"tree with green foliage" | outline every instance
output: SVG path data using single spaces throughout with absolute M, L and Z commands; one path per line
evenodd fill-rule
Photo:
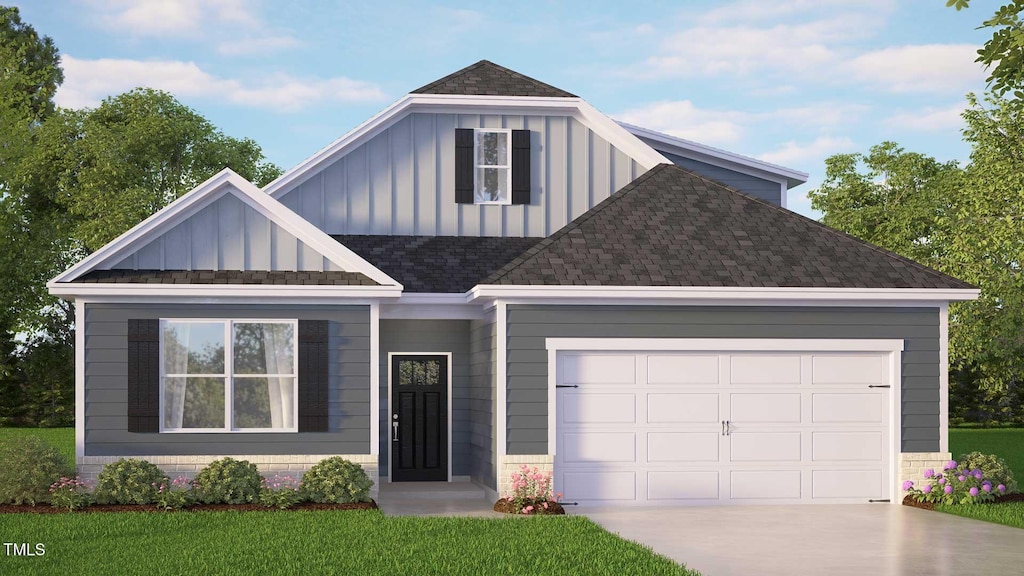
M 1015 97 L 1024 99 L 1024 23 L 1021 18 L 1021 14 L 1024 9 L 1024 0 L 1013 0 L 997 9 L 993 16 L 982 23 L 982 28 L 989 28 L 993 30 L 993 35 L 978 52 L 977 62 L 982 63 L 990 73 L 987 81 L 995 95 L 1002 96 L 1008 91 L 1013 91 Z M 969 7 L 970 0 L 947 0 L 946 7 L 954 7 L 958 11 Z

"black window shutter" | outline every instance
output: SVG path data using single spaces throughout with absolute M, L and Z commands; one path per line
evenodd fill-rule
M 530 182 L 531 174 L 530 157 L 531 135 L 529 130 L 512 130 L 512 204 L 530 204 L 531 198 Z
M 298 377 L 298 432 L 328 432 L 328 320 L 299 320 Z
M 153 433 L 159 432 L 159 398 L 160 394 L 159 367 L 159 319 L 128 319 L 128 432 Z
M 455 203 L 468 204 L 474 203 L 474 143 L 475 131 L 471 129 L 456 129 L 455 142 Z

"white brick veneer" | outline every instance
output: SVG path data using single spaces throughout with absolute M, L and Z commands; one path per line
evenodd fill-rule
M 507 455 L 502 458 L 500 469 L 500 476 L 498 479 L 498 489 L 499 497 L 503 497 L 511 492 L 511 476 L 513 472 L 519 472 L 521 464 L 527 464 L 531 470 L 536 467 L 540 473 L 553 472 L 553 455 Z
M 914 482 L 915 487 L 920 488 L 925 481 L 924 475 L 924 471 L 928 469 L 932 469 L 937 472 L 941 472 L 943 468 L 951 459 L 951 454 L 948 452 L 936 452 L 932 453 L 900 453 L 900 487 L 904 481 L 909 480 Z M 903 499 L 903 493 L 900 493 L 899 500 Z
M 181 476 L 191 479 L 206 465 L 217 459 L 229 456 L 238 460 L 246 460 L 254 464 L 264 476 L 279 474 L 300 477 L 303 473 L 321 460 L 335 455 L 215 455 L 193 456 L 87 456 L 79 457 L 77 461 L 78 474 L 85 480 L 94 482 L 105 465 L 124 458 L 143 459 L 156 465 L 165 471 L 171 479 Z M 377 500 L 379 479 L 377 455 L 339 455 L 349 461 L 360 464 L 374 483 L 371 489 L 371 497 Z

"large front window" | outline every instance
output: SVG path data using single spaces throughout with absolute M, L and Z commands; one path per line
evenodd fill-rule
M 475 180 L 474 203 L 479 204 L 511 204 L 511 157 L 510 130 L 500 129 L 491 130 L 485 129 L 477 129 L 475 133 Z
M 161 430 L 170 432 L 237 431 L 296 431 L 297 382 L 296 373 L 296 321 L 163 320 L 161 324 Z

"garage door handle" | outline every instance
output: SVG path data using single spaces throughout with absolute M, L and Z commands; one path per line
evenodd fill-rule
M 726 432 L 726 424 L 724 420 L 720 422 L 722 427 L 721 434 L 723 436 L 725 436 Z
M 870 385 L 867 387 L 872 388 L 891 388 L 891 385 Z
M 722 422 L 722 434 L 723 436 L 727 436 L 731 434 L 731 425 L 730 421 L 726 420 Z

